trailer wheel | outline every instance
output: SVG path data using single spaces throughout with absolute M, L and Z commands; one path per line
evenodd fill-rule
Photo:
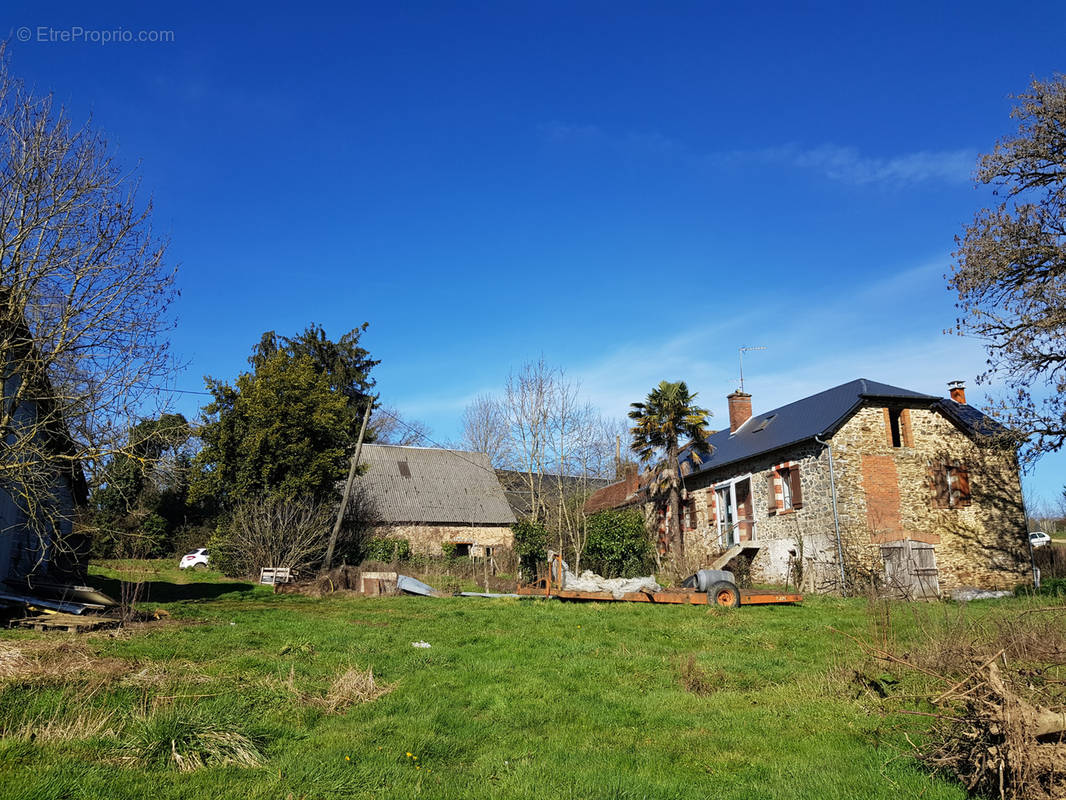
M 711 604 L 723 607 L 738 607 L 740 604 L 740 596 L 738 588 L 735 584 L 727 581 L 719 581 L 712 584 L 708 591 L 708 599 Z

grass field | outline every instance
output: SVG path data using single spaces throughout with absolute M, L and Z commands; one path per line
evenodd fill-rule
M 902 645 L 943 616 L 1005 613 L 1014 603 L 896 607 L 890 632 L 864 601 L 811 598 L 802 605 L 729 610 L 637 604 L 566 604 L 542 600 L 311 598 L 283 595 L 208 573 L 184 575 L 160 564 L 137 567 L 149 579 L 152 600 L 163 602 L 172 618 L 114 635 L 0 633 L 0 798 L 412 798 L 962 798 L 966 794 L 946 779 L 929 777 L 912 758 L 904 735 L 919 736 L 923 718 L 884 713 L 852 675 L 859 658 L 854 645 L 829 626 L 863 637 L 893 637 Z M 96 568 L 97 584 L 114 578 L 130 564 Z M 371 668 L 380 697 L 345 705 L 372 694 L 366 670 Z

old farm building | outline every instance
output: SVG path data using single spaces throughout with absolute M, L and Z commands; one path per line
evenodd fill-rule
M 494 548 L 511 548 L 513 541 L 511 526 L 516 520 L 487 454 L 443 449 L 385 445 L 365 445 L 361 459 L 368 469 L 358 480 L 362 496 L 369 506 L 369 513 L 374 521 L 373 535 L 406 539 L 415 553 L 441 555 L 444 543 L 454 543 L 456 555 L 491 556 Z

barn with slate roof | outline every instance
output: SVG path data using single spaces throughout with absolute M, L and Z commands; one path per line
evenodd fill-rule
M 386 445 L 364 445 L 361 460 L 367 467 L 356 483 L 374 521 L 373 535 L 406 539 L 415 553 L 441 555 L 445 542 L 454 545 L 456 554 L 490 558 L 497 548 L 511 548 L 513 541 L 511 526 L 516 520 L 487 454 L 444 449 Z
M 909 597 L 934 597 L 958 587 L 1007 589 L 1032 580 L 1031 567 L 1015 440 L 1000 424 L 966 403 L 962 382 L 952 382 L 950 400 L 865 379 L 858 379 L 754 416 L 751 395 L 737 391 L 729 396 L 729 427 L 708 437 L 712 450 L 695 458 L 683 448 L 679 466 L 684 487 L 681 525 L 687 551 L 715 567 L 750 558 L 753 578 L 769 582 L 800 581 L 808 591 L 879 586 Z M 665 511 L 648 502 L 647 488 L 612 486 L 591 496 L 587 510 L 643 502 L 665 528 Z

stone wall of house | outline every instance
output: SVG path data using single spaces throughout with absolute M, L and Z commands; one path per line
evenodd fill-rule
M 938 412 L 926 409 L 909 409 L 909 434 L 900 447 L 893 447 L 886 431 L 885 409 L 865 408 L 856 413 L 833 437 L 839 509 L 847 561 L 858 582 L 883 573 L 882 545 L 906 539 L 933 545 L 941 592 L 964 585 L 1006 590 L 1031 579 L 1021 488 L 1014 452 L 979 445 Z M 953 508 L 937 507 L 934 476 L 944 462 L 964 465 L 969 473 L 970 504 Z
M 780 453 L 765 455 L 730 465 L 727 470 L 712 471 L 685 478 L 687 495 L 696 506 L 697 530 L 687 532 L 687 548 L 692 552 L 702 552 L 706 563 L 724 549 L 718 531 L 715 485 L 737 476 L 750 475 L 753 516 L 755 520 L 754 542 L 761 546 L 752 564 L 752 577 L 757 582 L 780 583 L 797 580 L 797 569 L 807 590 L 835 588 L 838 561 L 830 491 L 828 458 L 824 448 L 812 443 L 790 451 L 790 459 L 783 459 Z M 803 505 L 794 509 L 771 508 L 771 475 L 786 464 L 799 471 Z M 779 482 L 774 486 L 780 494 Z
M 405 539 L 409 542 L 412 553 L 427 555 L 443 555 L 443 542 L 464 543 L 471 545 L 470 554 L 476 557 L 484 556 L 484 547 L 499 548 L 513 548 L 513 532 L 509 526 L 450 525 L 416 524 L 394 524 L 374 526 L 371 531 L 371 536 Z
M 1006 590 L 1031 579 L 1021 488 L 1014 453 L 980 446 L 937 411 L 914 408 L 906 410 L 902 447 L 892 447 L 884 408 L 861 408 L 832 438 L 841 542 L 849 585 L 865 587 L 884 578 L 883 546 L 903 540 L 933 545 L 940 592 L 963 586 Z M 805 591 L 838 591 L 840 584 L 840 563 L 832 505 L 828 449 L 812 442 L 788 452 L 788 461 L 779 452 L 730 465 L 725 469 L 685 477 L 686 496 L 695 509 L 695 528 L 686 531 L 686 548 L 691 555 L 702 554 L 705 564 L 723 550 L 718 531 L 715 485 L 737 476 L 750 474 L 755 524 L 754 541 L 761 547 L 751 567 L 754 580 L 777 583 L 796 576 L 790 557 L 799 561 Z M 937 508 L 933 472 L 944 462 L 964 465 L 969 472 L 970 504 L 954 508 Z M 791 510 L 770 507 L 771 475 L 786 463 L 799 470 L 803 506 Z

